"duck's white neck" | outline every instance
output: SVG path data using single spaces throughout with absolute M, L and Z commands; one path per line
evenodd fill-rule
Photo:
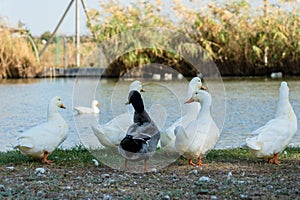
M 195 119 L 198 113 L 200 108 L 200 104 L 198 102 L 196 103 L 185 104 L 184 106 L 184 110 L 185 108 L 184 112 L 192 118 Z M 194 91 L 194 87 L 193 89 L 189 84 L 186 96 L 186 99 L 189 99 L 192 95 Z
M 293 110 L 289 101 L 288 97 L 282 97 L 279 99 L 278 106 L 276 112 L 276 117 L 287 115 L 292 114 L 289 112 L 293 112 Z
M 193 89 L 189 84 L 187 92 L 186 97 L 189 98 L 191 97 L 194 91 L 194 87 Z
M 48 111 L 47 115 L 48 117 L 48 121 L 50 121 L 56 119 L 59 114 L 60 117 L 59 111 L 58 113 L 58 108 L 57 106 L 49 105 L 48 107 Z
M 201 102 L 200 101 L 201 107 L 201 108 L 198 114 L 197 119 L 201 119 L 206 118 L 210 116 L 210 110 L 212 102 L 213 101 L 209 98 L 203 98 Z

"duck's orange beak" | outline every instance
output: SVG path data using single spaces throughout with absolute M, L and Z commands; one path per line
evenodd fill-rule
M 141 92 L 146 92 L 146 90 L 142 88 L 140 91 Z
M 185 102 L 183 103 L 185 104 L 194 102 L 195 101 L 191 98 Z
M 207 90 L 207 87 L 203 86 L 201 86 L 200 89 L 203 90 Z
M 61 108 L 66 109 L 66 108 L 62 103 L 60 107 Z

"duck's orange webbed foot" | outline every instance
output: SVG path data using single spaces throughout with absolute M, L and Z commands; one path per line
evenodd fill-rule
M 202 161 L 202 156 L 199 156 L 198 159 L 197 165 L 200 166 L 207 166 L 207 164 L 203 164 Z
M 49 155 L 49 153 L 48 152 L 44 152 L 43 158 L 42 159 L 42 163 L 45 163 L 50 165 L 54 162 L 52 161 L 47 159 L 47 158 Z
M 268 163 L 273 164 L 279 165 L 280 164 L 279 159 L 279 153 L 276 153 L 276 155 L 275 153 L 273 158 L 269 158 L 268 161 Z
M 189 165 L 196 166 L 195 162 L 194 164 L 192 160 L 192 159 L 189 159 Z

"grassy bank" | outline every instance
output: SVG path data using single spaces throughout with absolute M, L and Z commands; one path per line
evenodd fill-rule
M 99 162 L 99 166 L 96 166 L 92 160 L 94 158 L 87 150 L 80 148 L 69 150 L 58 150 L 53 153 L 50 158 L 55 162 L 53 165 L 45 165 L 25 157 L 18 152 L 14 151 L 0 154 L 0 199 L 14 199 L 18 198 L 25 199 L 50 198 L 59 199 L 65 198 L 88 199 L 99 199 L 103 198 L 110 199 L 180 199 L 184 198 L 211 199 L 289 199 L 298 198 L 300 193 L 300 179 L 299 175 L 300 161 L 300 148 L 287 148 L 280 157 L 281 165 L 275 165 L 269 164 L 264 160 L 259 160 L 251 156 L 248 151 L 243 149 L 215 150 L 209 152 L 204 160 L 209 165 L 206 167 L 194 167 L 188 166 L 186 159 L 180 158 L 175 162 L 168 166 L 155 172 L 151 172 L 143 174 L 135 173 L 130 173 L 109 168 Z M 41 167 L 46 170 L 42 173 L 37 171 L 36 169 Z

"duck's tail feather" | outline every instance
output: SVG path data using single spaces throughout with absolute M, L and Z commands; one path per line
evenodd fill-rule
M 247 138 L 246 141 L 246 146 L 251 149 L 254 150 L 261 150 L 262 145 L 261 142 L 257 142 L 256 140 L 253 140 L 253 138 Z
M 93 126 L 91 127 L 94 134 L 97 138 L 101 144 L 102 145 L 106 147 L 116 147 L 115 144 L 113 144 L 99 128 Z

